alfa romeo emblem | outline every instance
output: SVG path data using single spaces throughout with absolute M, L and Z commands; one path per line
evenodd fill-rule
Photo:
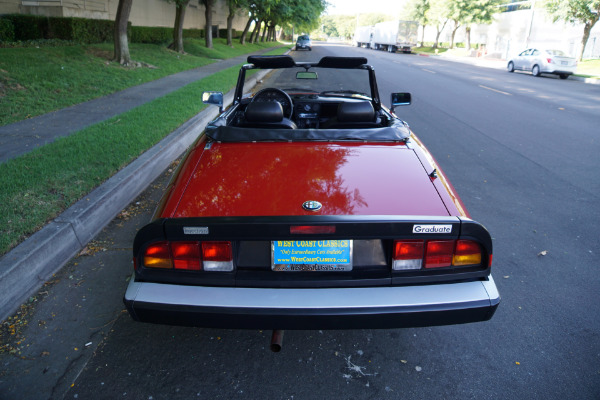
M 304 209 L 308 211 L 318 211 L 322 208 L 322 204 L 320 202 L 316 201 L 305 201 L 302 205 L 303 209 Z

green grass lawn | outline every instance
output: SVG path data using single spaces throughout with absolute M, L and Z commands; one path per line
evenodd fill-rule
M 183 42 L 187 54 L 178 54 L 163 46 L 148 44 L 130 44 L 130 52 L 133 60 L 153 66 L 140 68 L 125 68 L 111 61 L 113 45 L 109 43 L 88 45 L 46 46 L 32 47 L 0 48 L 0 126 L 60 109 L 175 73 L 208 64 L 217 60 L 254 52 L 274 46 L 273 42 L 241 45 L 236 41 L 233 48 L 226 45 L 226 39 L 214 39 L 214 49 L 206 49 L 203 40 L 190 39 Z
M 226 92 L 235 86 L 239 70 L 238 65 L 184 87 L 163 97 L 51 143 L 22 156 L 0 164 L 0 254 L 4 254 L 128 164 L 205 107 L 199 95 L 202 91 L 215 90 Z M 282 54 L 290 47 L 282 47 L 267 54 Z
M 412 47 L 412 52 L 416 54 L 431 54 L 429 55 L 435 54 L 441 54 L 449 50 L 445 48 L 441 48 L 435 49 L 432 47 Z M 436 52 L 437 49 L 437 53 Z
M 600 59 L 585 59 L 578 63 L 577 68 L 577 75 L 587 77 L 591 77 L 595 78 L 600 79 Z

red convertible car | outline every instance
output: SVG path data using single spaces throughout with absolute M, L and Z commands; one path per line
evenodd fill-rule
M 240 71 L 233 104 L 212 121 L 188 151 L 150 223 L 137 232 L 133 246 L 134 274 L 123 299 L 131 316 L 137 321 L 204 327 L 265 329 L 332 329 L 413 327 L 489 321 L 501 300 L 491 275 L 492 241 L 487 229 L 471 218 L 448 179 L 415 134 L 393 112 L 394 107 L 410 103 L 409 93 L 392 93 L 390 110 L 381 104 L 374 70 L 363 57 L 326 57 L 314 62 L 297 62 L 289 56 L 250 56 Z M 243 94 L 247 70 L 269 69 L 278 87 L 268 87 L 251 94 Z M 202 94 L 205 102 L 223 107 L 223 93 L 211 92 Z

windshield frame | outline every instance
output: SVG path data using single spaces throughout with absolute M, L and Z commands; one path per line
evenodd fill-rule
M 244 64 L 240 69 L 233 101 L 234 105 L 242 102 L 245 81 L 246 71 L 257 69 L 303 68 L 307 71 L 311 68 L 348 69 L 354 69 L 367 70 L 369 79 L 370 97 L 375 111 L 381 110 L 381 101 L 379 95 L 374 69 L 371 65 L 367 64 L 367 58 L 339 57 L 324 57 L 318 62 L 296 62 L 291 56 L 248 56 L 248 64 Z

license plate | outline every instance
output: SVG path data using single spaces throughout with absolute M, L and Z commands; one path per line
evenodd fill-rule
M 568 65 L 568 62 L 566 61 L 561 61 L 561 65 Z
M 307 240 L 303 241 L 272 241 L 272 271 L 352 271 L 352 240 Z

